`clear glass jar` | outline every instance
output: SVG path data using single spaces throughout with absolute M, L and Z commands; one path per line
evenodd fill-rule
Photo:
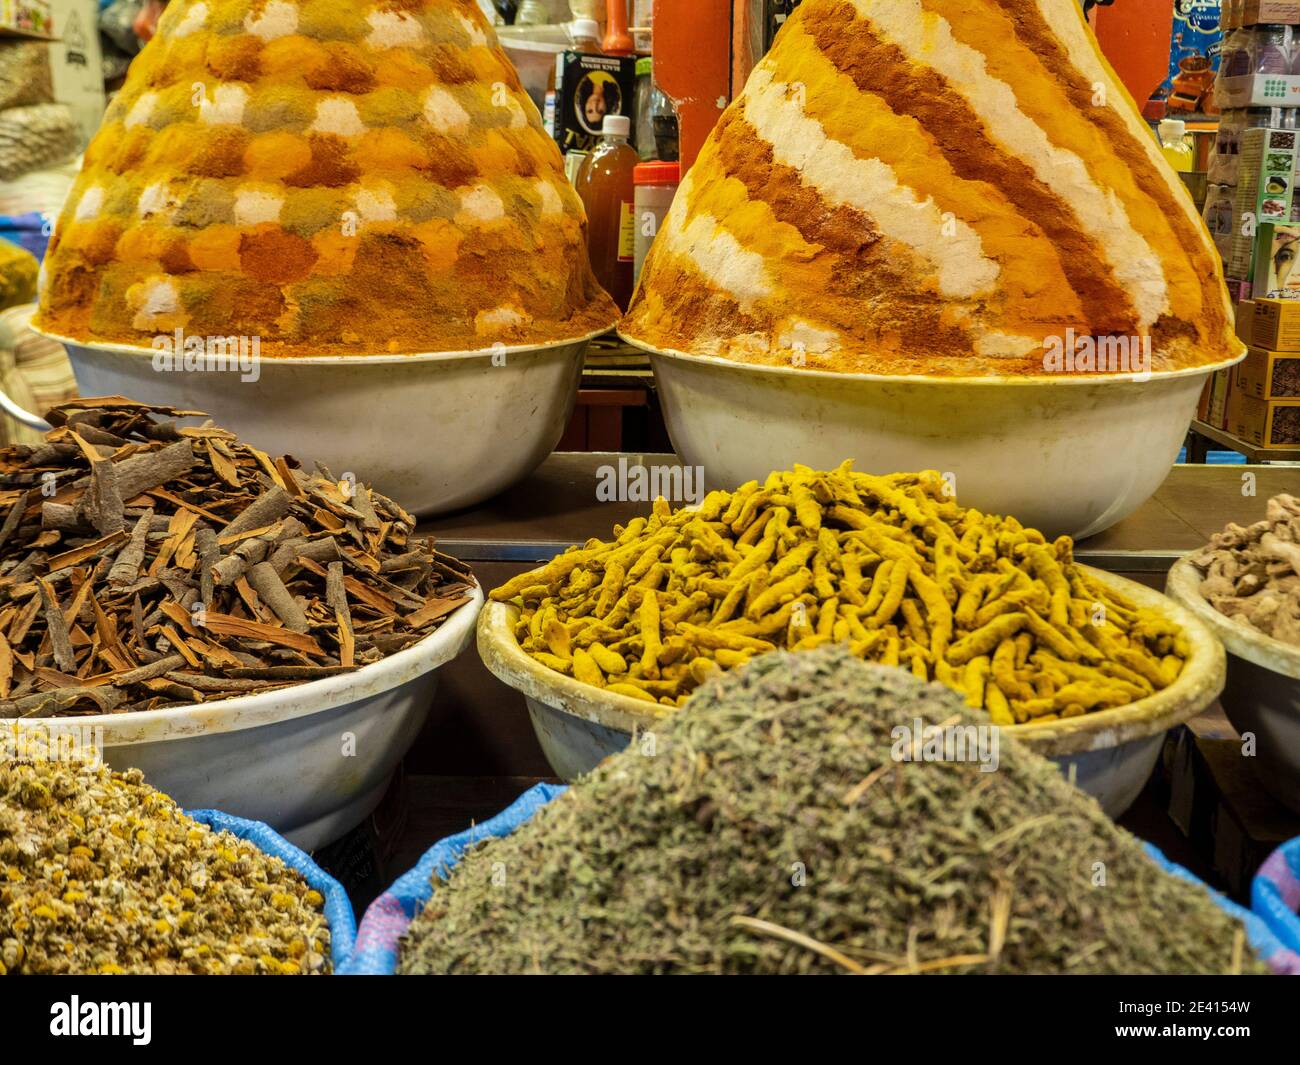
M 545 4 L 538 0 L 523 0 L 515 19 L 515 25 L 545 25 L 550 23 L 550 12 Z

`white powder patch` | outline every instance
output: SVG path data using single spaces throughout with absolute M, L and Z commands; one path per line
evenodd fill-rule
M 538 178 L 535 183 L 535 188 L 541 200 L 541 212 L 544 217 L 563 215 L 563 202 L 557 189 L 551 182 L 543 178 Z
M 770 69 L 764 65 L 753 72 L 744 94 L 745 118 L 772 148 L 776 161 L 799 171 L 804 182 L 833 204 L 847 206 L 871 216 L 884 235 L 914 249 L 937 269 L 940 294 L 949 299 L 967 298 L 991 292 L 1001 271 L 998 264 L 985 256 L 979 236 L 969 225 L 943 213 L 931 198 L 921 199 L 913 190 L 901 184 L 895 171 L 879 159 L 859 159 L 849 147 L 830 138 L 821 124 L 805 113 L 791 86 L 775 79 Z
M 489 335 L 501 333 L 523 326 L 531 319 L 515 308 L 508 306 L 501 306 L 488 311 L 479 312 L 475 320 L 475 327 L 477 335 Z
M 777 344 L 780 348 L 819 354 L 827 353 L 839 347 L 842 341 L 842 336 L 837 330 L 821 327 L 802 319 L 790 319 L 779 334 Z
M 878 36 L 899 48 L 911 61 L 931 67 L 959 92 L 983 122 L 988 135 L 1000 142 L 1011 156 L 1023 160 L 1053 193 L 1071 207 L 1078 221 L 1105 251 L 1117 280 L 1130 294 L 1142 325 L 1147 328 L 1169 309 L 1169 293 L 1161 259 L 1133 227 L 1120 200 L 1111 189 L 1098 186 L 1078 156 L 1053 144 L 1047 133 L 1020 109 L 1013 87 L 989 74 L 983 53 L 956 40 L 948 21 L 924 9 L 920 0 L 850 0 L 861 17 L 871 22 Z
M 424 30 L 417 20 L 404 12 L 371 10 L 367 15 L 367 23 L 372 29 L 366 40 L 367 45 L 376 50 L 381 50 L 400 47 L 415 47 L 424 42 Z
M 489 222 L 505 217 L 505 208 L 502 199 L 493 189 L 485 185 L 478 185 L 459 193 L 463 214 L 472 222 Z
M 458 11 L 457 16 L 469 39 L 470 46 L 486 46 L 488 42 L 487 36 L 478 24 Z
M 669 217 L 661 229 L 658 240 L 667 240 L 667 250 L 688 259 L 713 286 L 734 298 L 746 312 L 772 291 L 763 256 L 746 249 L 711 214 L 701 213 L 685 224 L 691 184 L 689 174 L 678 193 Z
M 366 128 L 360 117 L 355 104 L 352 100 L 338 97 L 323 99 L 318 103 L 315 120 L 310 128 L 312 132 L 333 134 L 345 137 L 358 135 L 364 133 Z
M 104 203 L 104 190 L 102 186 L 94 185 L 87 189 L 78 202 L 74 215 L 74 220 L 80 222 L 93 221 L 98 217 Z
M 299 12 L 297 6 L 284 0 L 270 0 L 258 15 L 249 14 L 245 19 L 244 26 L 247 31 L 265 41 L 269 41 L 296 33 L 299 21 Z
M 181 38 L 187 36 L 204 28 L 209 12 L 207 4 L 200 2 L 188 9 L 178 24 L 174 26 L 166 26 L 168 36 L 174 38 Z
M 434 130 L 440 134 L 449 135 L 467 132 L 470 126 L 470 116 L 451 93 L 444 88 L 433 86 L 426 92 L 423 105 L 424 116 Z
M 525 128 L 528 124 L 528 117 L 521 102 L 512 95 L 505 99 L 504 107 L 511 113 L 510 128 Z
M 1042 353 L 1044 349 L 1043 341 L 1026 336 L 993 331 L 986 331 L 975 338 L 975 350 L 979 355 L 990 358 L 1022 358 Z
M 200 107 L 200 118 L 207 125 L 242 125 L 244 112 L 249 96 L 247 89 L 239 85 L 223 84 L 216 87 L 211 101 L 205 96 Z
M 1188 218 L 1196 222 L 1199 233 L 1201 219 L 1189 197 L 1182 196 L 1183 184 L 1167 166 L 1157 142 L 1150 134 L 1150 129 L 1128 102 L 1125 91 L 1105 67 L 1092 43 L 1093 38 L 1078 9 L 1063 10 L 1054 0 L 1035 0 L 1040 15 L 1055 32 L 1065 47 L 1067 58 L 1084 79 L 1094 86 L 1104 85 L 1107 106 L 1123 121 L 1135 140 L 1164 179 L 1167 187 L 1176 193 L 1174 197 Z
M 242 188 L 236 192 L 234 211 L 236 225 L 256 225 L 266 223 L 279 223 L 284 198 L 278 195 L 261 189 L 251 188 Z
M 397 221 L 397 209 L 390 190 L 383 187 L 369 187 L 359 190 L 355 198 L 355 205 L 363 221 L 373 223 Z
M 128 113 L 124 121 L 124 125 L 127 129 L 148 123 L 156 107 L 158 99 L 158 94 L 154 92 L 144 92 L 135 102 Z
M 170 212 L 179 206 L 179 201 L 169 193 L 167 185 L 161 181 L 147 186 L 142 192 L 138 201 L 137 208 L 140 218 L 147 219 L 152 216 Z
M 133 321 L 133 328 L 140 330 L 148 329 L 159 324 L 159 320 L 174 315 L 180 311 L 181 305 L 178 291 L 173 280 L 169 278 L 152 278 L 128 291 L 128 302 L 136 311 Z

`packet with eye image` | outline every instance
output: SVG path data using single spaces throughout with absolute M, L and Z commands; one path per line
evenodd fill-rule
M 1300 249 L 1300 226 L 1263 222 L 1259 227 L 1256 239 L 1255 270 L 1253 293 L 1258 298 L 1300 299 L 1300 271 L 1296 262 Z

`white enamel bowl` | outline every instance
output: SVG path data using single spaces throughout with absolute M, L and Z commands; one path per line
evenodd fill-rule
M 15 743 L 14 729 L 71 730 L 74 738 L 101 746 L 106 762 L 117 769 L 139 768 L 148 782 L 187 809 L 212 809 L 266 823 L 304 850 L 313 850 L 343 836 L 367 817 L 380 802 L 394 772 L 422 729 L 436 690 L 439 667 L 454 659 L 471 641 L 484 593 L 475 587 L 472 600 L 450 615 L 441 627 L 411 647 L 356 671 L 277 690 L 196 705 L 130 713 L 0 723 Z
M 1118 817 L 1132 804 L 1152 774 L 1167 731 L 1201 712 L 1216 700 L 1224 685 L 1224 650 L 1209 629 L 1185 608 L 1141 584 L 1088 567 L 1088 576 L 1145 608 L 1156 610 L 1183 628 L 1192 650 L 1182 673 L 1173 685 L 1147 698 L 1128 705 L 1062 721 L 1004 727 L 1001 731 L 1055 762 L 1080 789 L 1093 796 L 1110 816 Z M 514 634 L 519 610 L 512 604 L 492 602 L 487 605 L 478 619 L 478 649 L 485 666 L 504 683 L 524 695 L 537 738 L 554 771 L 568 781 L 591 770 L 609 755 L 625 748 L 635 734 L 651 730 L 674 710 L 591 686 L 546 668 L 523 651 Z
M 709 488 L 736 486 L 799 463 L 823 470 L 848 459 L 862 472 L 888 474 L 932 469 L 955 475 L 957 497 L 963 505 L 996 514 L 1009 514 L 1051 536 L 1067 534 L 1079 539 L 1101 532 L 1138 509 L 1164 481 L 1181 448 L 1205 381 L 1214 371 L 1233 363 L 1155 375 L 1141 382 L 1127 377 L 1018 377 L 960 378 L 833 373 L 744 364 L 722 359 L 654 349 L 625 338 L 649 353 L 674 449 L 687 465 L 702 467 Z
M 139 401 L 205 411 L 220 425 L 272 455 L 289 454 L 306 463 L 321 462 L 340 478 L 348 472 L 421 516 L 450 512 L 494 496 L 532 472 L 557 444 L 573 411 L 589 337 L 545 346 L 430 354 L 261 358 L 256 381 L 244 381 L 239 372 L 219 369 L 155 370 L 153 351 L 116 344 L 85 345 L 53 335 L 66 346 L 82 396 L 121 395 Z M 205 355 L 198 366 L 211 367 L 217 360 Z
M 1221 614 L 1200 594 L 1201 574 L 1186 557 L 1175 564 L 1168 577 L 1168 594 L 1207 625 L 1227 649 L 1227 684 L 1221 700 L 1225 712 L 1237 732 L 1255 738 L 1255 756 L 1250 759 L 1264 788 L 1285 806 L 1300 814 L 1300 649 L 1262 634 L 1245 623 Z

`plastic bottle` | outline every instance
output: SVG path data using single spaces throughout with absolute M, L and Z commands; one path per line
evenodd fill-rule
M 634 112 L 636 135 L 635 139 L 638 153 L 644 162 L 656 158 L 656 150 L 652 120 L 651 106 L 654 89 L 652 78 L 652 58 L 643 57 L 637 60 L 636 69 L 637 75 Z
M 628 14 L 626 0 L 607 0 L 607 16 L 606 31 L 602 45 L 602 51 L 607 55 L 626 56 L 634 55 L 636 50 L 635 42 L 628 30 Z
M 634 171 L 640 161 L 636 151 L 627 143 L 632 124 L 626 115 L 606 115 L 603 121 L 601 140 L 579 170 L 575 185 L 587 213 L 589 250 L 592 267 L 597 279 L 624 311 L 629 305 L 633 289 L 635 250 Z
M 572 41 L 572 51 L 588 54 L 599 54 L 601 50 L 600 45 L 601 30 L 599 22 L 593 19 L 576 19 L 570 24 L 569 31 Z
M 1195 154 L 1191 145 L 1187 143 L 1185 122 L 1177 119 L 1166 119 L 1159 124 L 1159 137 L 1165 158 L 1175 170 L 1181 173 L 1189 173 L 1195 171 Z
M 636 231 L 635 242 L 634 283 L 638 282 L 645 259 L 666 215 L 670 209 L 680 183 L 680 163 L 657 161 L 639 164 L 634 170 Z
M 673 101 L 655 84 L 652 91 L 650 103 L 650 118 L 655 140 L 655 153 L 661 161 L 675 161 L 679 159 L 680 145 L 679 120 Z

